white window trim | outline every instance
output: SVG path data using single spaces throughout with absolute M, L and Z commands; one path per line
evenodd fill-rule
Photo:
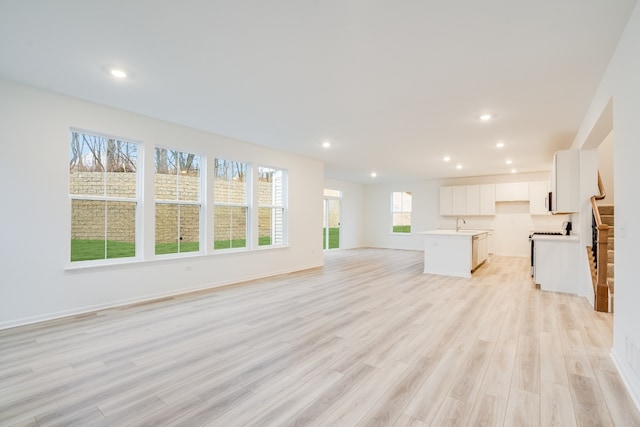
M 144 216 L 143 177 L 143 172 L 145 161 L 145 145 L 143 141 L 119 136 L 112 134 L 75 127 L 69 127 L 69 135 L 76 133 L 88 134 L 103 138 L 112 139 L 137 144 L 136 171 L 136 198 L 127 198 L 108 196 L 104 195 L 100 196 L 74 195 L 68 192 L 68 209 L 67 213 L 68 223 L 66 245 L 67 261 L 64 269 L 69 270 L 134 263 L 142 261 L 144 258 L 143 220 Z M 132 257 L 120 258 L 109 258 L 92 260 L 76 261 L 71 261 L 72 209 L 72 200 L 122 201 L 125 202 L 135 202 L 136 206 L 135 211 L 135 255 Z M 69 144 L 66 149 L 70 149 Z
M 409 191 L 391 191 L 391 201 L 390 205 L 391 211 L 391 229 L 390 234 L 396 236 L 411 236 L 413 233 L 413 218 L 412 211 L 404 211 L 406 210 L 398 211 L 394 211 L 394 202 L 393 197 L 395 193 L 408 193 L 411 195 L 412 205 L 413 207 L 413 192 Z M 411 224 L 409 224 L 411 231 L 407 233 L 405 232 L 397 232 L 393 231 L 394 224 L 393 223 L 393 218 L 396 213 L 404 214 L 405 213 L 409 213 L 411 216 Z M 404 202 L 403 207 L 404 209 Z
M 251 200 L 253 200 L 253 166 L 250 161 L 236 159 L 222 156 L 213 156 L 211 168 L 212 173 L 211 182 L 212 189 L 211 194 L 211 209 L 210 219 L 211 231 L 209 235 L 211 240 L 207 245 L 207 253 L 215 254 L 245 252 L 250 251 L 254 249 L 252 235 L 253 237 L 252 228 L 253 220 L 252 216 L 253 212 Z M 247 221 L 246 228 L 245 247 L 219 249 L 215 249 L 215 210 L 216 206 L 235 207 L 243 207 L 247 209 L 246 220 Z M 246 174 L 245 181 L 245 204 L 231 203 L 221 203 L 215 201 L 215 184 L 216 174 L 215 172 L 216 160 L 221 160 L 229 162 L 237 162 L 245 165 Z
M 259 204 L 259 200 L 255 202 L 257 207 L 256 212 L 256 216 L 260 209 L 260 208 L 277 209 L 283 209 L 283 232 L 282 243 L 278 244 L 259 245 L 259 234 L 258 230 L 255 230 L 256 234 L 258 237 L 254 243 L 256 248 L 263 249 L 273 248 L 288 247 L 289 243 L 288 236 L 288 199 L 288 192 L 289 174 L 288 169 L 264 164 L 257 165 L 256 176 L 254 184 L 256 190 L 255 192 L 259 199 L 259 172 L 260 168 L 267 168 L 282 171 L 282 197 L 283 201 L 282 205 L 275 205 L 271 204 L 267 205 L 263 205 Z M 256 219 L 256 229 L 259 226 L 257 217 Z
M 203 247 L 207 235 L 206 230 L 207 225 L 205 221 L 207 208 L 206 199 L 206 173 L 208 164 L 206 155 L 188 150 L 175 148 L 162 145 L 155 145 L 153 148 L 154 161 L 152 175 L 155 178 L 155 149 L 161 149 L 177 151 L 183 153 L 194 154 L 200 157 L 199 192 L 199 201 L 179 200 L 159 200 L 155 198 L 155 179 L 153 185 L 153 207 L 154 211 L 153 240 L 152 244 L 153 250 L 151 258 L 167 259 L 174 258 L 191 257 L 199 255 L 205 255 L 208 251 L 208 247 Z M 156 254 L 155 249 L 155 206 L 158 204 L 192 205 L 200 205 L 199 214 L 199 250 L 191 252 L 181 252 L 165 254 Z

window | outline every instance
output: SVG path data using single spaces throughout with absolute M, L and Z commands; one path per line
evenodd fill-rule
M 70 173 L 69 190 L 71 206 L 71 261 L 102 260 L 114 258 L 136 257 L 136 212 L 139 204 L 137 163 L 139 144 L 110 137 L 86 133 L 72 130 L 70 145 Z
M 410 233 L 411 231 L 412 192 L 392 192 L 392 229 L 393 233 Z
M 323 195 L 326 197 L 333 197 L 342 198 L 342 191 L 338 190 L 328 189 L 325 188 L 323 191 Z
M 199 251 L 201 203 L 200 176 L 200 166 L 201 160 L 199 155 L 161 148 L 155 148 L 154 196 L 155 200 L 155 254 L 169 254 Z
M 246 247 L 248 209 L 247 164 L 228 160 L 216 159 L 214 174 L 214 250 Z
M 286 170 L 260 166 L 258 170 L 258 234 L 259 232 L 258 242 L 259 246 L 282 245 L 285 243 L 285 214 L 286 196 L 285 191 L 286 181 Z

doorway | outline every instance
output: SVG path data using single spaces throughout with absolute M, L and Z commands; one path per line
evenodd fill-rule
M 323 249 L 325 250 L 340 249 L 341 217 L 341 202 L 340 198 L 332 197 L 324 197 L 324 214 L 323 237 Z

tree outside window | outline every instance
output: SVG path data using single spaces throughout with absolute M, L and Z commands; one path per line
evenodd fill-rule
M 247 247 L 248 211 L 248 182 L 247 175 L 248 167 L 246 163 L 239 162 L 222 159 L 216 159 L 214 169 L 214 250 L 220 250 Z
M 72 130 L 70 145 L 69 194 L 71 205 L 71 262 L 136 257 L 136 212 L 139 205 L 139 197 L 137 189 L 138 173 L 137 163 L 139 144 L 121 139 Z
M 162 148 L 155 148 L 154 196 L 155 200 L 155 251 L 156 255 L 199 251 L 201 205 L 200 176 L 201 172 L 200 167 L 201 159 L 199 155 Z

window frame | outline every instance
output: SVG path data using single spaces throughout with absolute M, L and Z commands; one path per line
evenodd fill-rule
M 248 161 L 242 161 L 224 156 L 214 156 L 213 160 L 211 184 L 212 186 L 211 212 L 212 218 L 212 234 L 213 244 L 208 245 L 207 251 L 211 250 L 213 254 L 243 251 L 248 251 L 252 249 L 251 229 L 252 219 L 252 193 L 253 189 L 252 174 L 253 169 L 252 164 Z M 245 246 L 222 248 L 216 248 L 216 235 L 215 231 L 216 227 L 216 207 L 245 208 Z M 219 160 L 231 163 L 238 163 L 244 165 L 245 178 L 244 180 L 245 192 L 244 190 L 245 199 L 244 203 L 220 202 L 216 202 L 216 181 L 217 177 L 216 168 Z M 231 232 L 229 242 L 234 240 Z
M 278 243 L 260 244 L 260 231 L 259 216 L 258 219 L 258 225 L 257 238 L 255 243 L 258 248 L 262 249 L 284 247 L 288 246 L 288 180 L 289 176 L 288 171 L 286 168 L 271 166 L 262 164 L 257 166 L 257 188 L 256 192 L 258 195 L 257 210 L 258 216 L 261 209 L 271 209 L 271 219 L 275 210 L 282 210 L 282 242 Z M 274 171 L 280 171 L 282 174 L 282 204 L 260 204 L 260 171 L 262 168 Z
M 205 219 L 205 200 L 204 202 L 206 168 L 207 162 L 204 154 L 184 150 L 156 144 L 153 148 L 154 161 L 153 174 L 154 178 L 153 187 L 153 197 L 154 215 L 153 240 L 154 256 L 164 258 L 191 256 L 205 254 L 206 250 L 203 244 L 205 241 L 205 227 L 203 227 Z M 198 196 L 198 200 L 181 200 L 179 183 L 180 170 L 178 165 L 176 171 L 176 199 L 174 200 L 156 198 L 156 187 L 155 176 L 157 175 L 156 152 L 159 148 L 169 151 L 174 151 L 181 154 L 191 154 L 199 157 Z M 173 205 L 177 206 L 178 220 L 178 237 L 180 233 L 180 226 L 181 222 L 180 211 L 181 206 L 198 206 L 198 251 L 193 251 L 162 253 L 157 253 L 157 228 L 156 218 L 158 205 Z M 178 250 L 181 244 L 178 238 Z
M 143 259 L 144 252 L 143 229 L 143 186 L 143 171 L 145 146 L 144 142 L 131 138 L 127 138 L 101 132 L 74 127 L 70 127 L 67 149 L 70 151 L 74 133 L 89 135 L 95 137 L 116 140 L 136 145 L 135 197 L 107 196 L 106 182 L 107 170 L 102 171 L 105 175 L 104 184 L 105 192 L 101 195 L 71 194 L 71 169 L 68 175 L 68 216 L 69 220 L 68 227 L 68 251 L 67 268 L 69 269 L 98 266 L 124 264 L 138 262 Z M 108 235 L 108 225 L 105 225 L 105 258 L 82 260 L 71 260 L 72 250 L 71 243 L 73 235 L 73 200 L 84 201 L 114 202 L 134 203 L 134 255 L 129 257 L 118 257 L 108 258 L 106 243 Z M 108 208 L 105 206 L 105 218 L 108 214 Z
M 391 233 L 395 235 L 412 235 L 412 215 L 413 195 L 411 191 L 393 191 L 391 194 Z M 396 214 L 406 215 L 407 213 L 409 216 L 409 231 L 395 231 L 393 227 L 396 227 L 394 219 Z M 400 210 L 396 210 L 395 201 L 395 195 L 400 193 L 401 197 L 401 203 Z M 409 210 L 405 210 L 404 195 L 408 194 L 410 198 L 410 203 Z M 397 227 L 403 227 L 407 225 L 400 225 Z

